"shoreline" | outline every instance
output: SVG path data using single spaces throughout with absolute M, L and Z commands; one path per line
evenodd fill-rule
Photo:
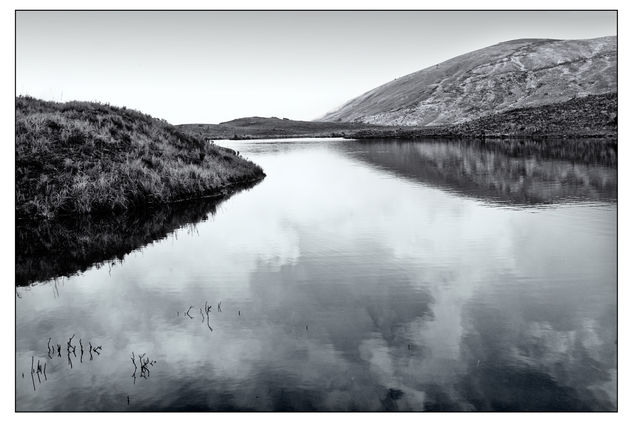
M 588 139 L 616 141 L 619 140 L 617 134 L 611 132 L 597 133 L 593 132 L 589 133 L 567 132 L 569 133 L 557 133 L 553 132 L 549 133 L 531 134 L 527 135 L 520 133 L 491 133 L 479 135 L 475 135 L 467 133 L 457 133 L 453 132 L 440 134 L 427 131 L 423 129 L 413 129 L 410 134 L 397 128 L 390 131 L 366 133 L 361 131 L 361 133 L 340 133 L 328 135 L 289 135 L 285 136 L 281 135 L 270 136 L 258 135 L 249 135 L 236 138 L 228 138 L 224 137 L 212 138 L 207 138 L 208 141 L 247 141 L 252 140 L 275 139 L 313 138 L 320 139 L 331 139 L 336 138 L 364 140 L 375 139 L 413 140 L 417 139 L 421 140 L 425 139 L 444 140 L 468 140 L 479 141 L 488 139 L 493 140 L 549 140 L 553 139 L 571 141 L 577 139 L 590 140 Z M 396 130 L 396 134 L 391 132 Z
M 451 138 L 494 139 L 569 139 L 600 138 L 617 139 L 617 92 L 574 98 L 567 101 L 512 109 L 504 112 L 488 115 L 459 123 L 434 126 L 385 126 L 358 122 L 316 121 L 312 122 L 273 118 L 244 118 L 218 124 L 185 124 L 177 126 L 184 131 L 201 136 L 210 140 L 221 140 L 277 139 L 307 137 L 322 138 L 340 137 L 350 139 L 393 138 L 413 139 L 424 138 L 447 139 Z
M 208 199 L 227 199 L 234 194 L 246 189 L 252 188 L 266 178 L 265 172 L 263 175 L 256 177 L 238 181 L 227 185 L 224 185 L 213 191 L 205 194 L 175 199 L 170 201 L 162 202 L 148 202 L 143 205 L 134 206 L 123 210 L 103 210 L 86 213 L 60 213 L 51 218 L 35 217 L 18 217 L 16 212 L 15 220 L 16 224 L 32 222 L 36 223 L 43 222 L 51 222 L 64 219 L 86 217 L 98 217 L 123 215 L 127 213 L 134 213 L 141 212 L 175 204 L 180 204 L 188 202 L 193 202 Z

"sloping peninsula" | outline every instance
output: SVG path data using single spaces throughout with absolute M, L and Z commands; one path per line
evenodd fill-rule
M 17 97 L 16 105 L 16 219 L 40 219 L 72 214 L 107 213 L 208 196 L 222 196 L 241 186 L 265 177 L 263 170 L 255 164 L 240 157 L 232 150 L 213 145 L 195 134 L 185 133 L 167 122 L 128 108 L 88 102 L 57 103 L 26 97 Z

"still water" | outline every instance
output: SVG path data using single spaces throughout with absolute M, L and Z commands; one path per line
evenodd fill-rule
M 441 142 L 396 142 L 300 139 L 294 140 L 222 142 L 263 167 L 268 177 L 220 203 L 196 202 L 120 220 L 71 222 L 37 230 L 19 227 L 16 272 L 16 409 L 26 410 L 617 410 L 616 251 L 617 176 L 615 166 L 537 157 L 521 158 L 480 146 Z

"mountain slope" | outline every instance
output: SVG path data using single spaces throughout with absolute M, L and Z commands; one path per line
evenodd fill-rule
M 372 90 L 350 101 L 337 110 L 329 113 L 320 120 L 342 122 L 360 122 L 381 125 L 440 125 L 460 123 L 492 113 L 503 112 L 513 108 L 534 106 L 565 101 L 580 96 L 617 92 L 617 55 L 616 36 L 584 40 L 519 39 L 494 45 L 459 56 L 439 64 L 397 79 Z

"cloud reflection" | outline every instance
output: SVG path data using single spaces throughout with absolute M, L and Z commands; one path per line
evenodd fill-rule
M 233 196 L 207 221 L 127 256 L 119 267 L 94 269 L 67 280 L 56 297 L 45 284 L 22 290 L 17 303 L 17 381 L 19 409 L 322 410 L 566 410 L 615 408 L 615 208 L 609 204 L 599 207 L 570 206 L 525 211 L 494 207 L 411 181 L 350 158 L 333 144 L 315 143 L 249 156 L 265 168 L 269 177 L 250 191 Z M 21 366 L 43 350 L 48 336 L 69 336 L 68 331 L 100 340 L 105 352 L 92 366 L 51 367 L 49 384 L 32 394 L 18 376 Z M 131 384 L 130 352 L 146 352 L 159 362 L 148 380 Z M 211 303 L 222 301 L 222 312 L 211 312 L 212 333 L 199 318 L 190 319 L 182 315 L 192 305 L 194 316 L 207 300 Z

